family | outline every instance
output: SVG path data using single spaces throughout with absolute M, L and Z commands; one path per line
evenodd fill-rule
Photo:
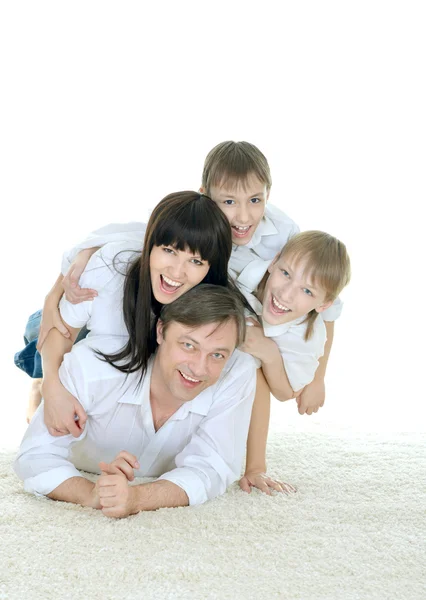
M 61 273 L 45 301 L 44 308 L 30 318 L 25 335 L 26 347 L 15 355 L 15 363 L 33 378 L 27 417 L 30 423 L 13 466 L 28 492 L 101 510 L 106 516 L 120 518 L 145 510 L 200 504 L 221 494 L 240 477 L 244 458 L 247 465 L 239 486 L 248 493 L 253 486 L 265 492 L 295 492 L 295 487 L 267 476 L 266 453 L 271 394 L 280 401 L 295 399 L 300 414 L 313 414 L 323 405 L 325 396 L 324 378 L 334 334 L 334 321 L 341 312 L 340 292 L 350 280 L 350 262 L 344 243 L 322 231 L 299 232 L 297 225 L 281 211 L 267 203 L 272 183 L 268 162 L 262 152 L 251 143 L 226 141 L 215 146 L 206 157 L 199 192 L 187 191 L 169 194 L 156 205 L 147 224 L 109 225 L 97 231 L 64 255 Z M 135 485 L 134 477 L 149 477 L 155 480 Z M 81 471 L 99 475 L 95 482 Z

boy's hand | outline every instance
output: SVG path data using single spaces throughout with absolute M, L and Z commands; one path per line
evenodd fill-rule
M 323 406 L 325 399 L 325 383 L 323 378 L 318 380 L 314 379 L 309 385 L 305 386 L 300 394 L 296 398 L 298 406 L 298 411 L 301 415 L 305 414 L 310 415 L 317 412 L 319 408 Z
M 102 511 L 105 516 L 116 518 L 123 518 L 138 512 L 135 503 L 135 487 L 129 486 L 127 475 L 120 470 L 116 471 L 116 465 L 100 463 L 105 466 L 106 470 L 102 470 L 102 474 L 97 482 L 99 494 L 99 499 Z
M 78 400 L 71 394 L 66 389 L 58 379 L 52 381 L 43 379 L 41 391 L 44 399 L 44 420 L 50 434 L 55 437 L 70 434 L 77 438 L 82 434 L 87 418 L 86 412 Z M 74 419 L 77 414 L 78 420 Z
M 272 489 L 278 492 L 289 494 L 297 491 L 295 487 L 289 484 L 279 481 L 277 481 L 271 478 L 265 473 L 260 473 L 250 472 L 245 474 L 243 478 L 239 482 L 240 488 L 247 493 L 251 493 L 251 488 L 255 487 L 268 495 L 271 495 L 271 489 Z
M 98 295 L 95 289 L 84 288 L 82 289 L 78 284 L 80 278 L 85 269 L 90 258 L 99 248 L 91 248 L 89 249 L 80 251 L 70 266 L 62 281 L 66 299 L 73 304 L 77 304 L 86 301 L 91 301 Z
M 70 332 L 62 320 L 60 314 L 57 304 L 52 305 L 52 304 L 47 297 L 43 310 L 37 346 L 37 350 L 40 352 L 44 342 L 50 330 L 55 328 L 66 338 L 70 338 Z
M 246 335 L 244 342 L 241 347 L 241 350 L 252 355 L 265 363 L 268 360 L 271 347 L 271 343 L 274 344 L 274 341 L 264 335 L 263 327 L 253 318 L 249 318 L 245 320 L 247 324 Z

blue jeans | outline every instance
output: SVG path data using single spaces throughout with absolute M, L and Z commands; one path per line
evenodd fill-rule
M 39 310 L 29 317 L 24 334 L 25 347 L 14 355 L 14 361 L 16 366 L 28 374 L 32 378 L 42 378 L 43 376 L 41 356 L 36 347 L 38 340 L 39 333 L 42 315 L 42 310 Z M 85 326 L 79 333 L 75 343 L 76 343 L 87 336 L 88 332 L 87 328 Z

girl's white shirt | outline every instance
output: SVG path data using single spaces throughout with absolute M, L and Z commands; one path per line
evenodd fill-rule
M 278 346 L 283 362 L 286 373 L 293 391 L 297 392 L 305 386 L 312 382 L 321 357 L 324 353 L 324 348 L 327 337 L 325 325 L 320 316 L 315 320 L 311 337 L 307 340 L 303 339 L 307 329 L 304 316 L 290 322 L 278 325 L 271 325 L 261 320 L 262 310 L 262 304 L 252 293 L 240 284 L 239 288 L 253 309 L 260 318 L 265 336 L 272 339 Z

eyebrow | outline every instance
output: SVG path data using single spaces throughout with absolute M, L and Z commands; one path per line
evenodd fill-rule
M 198 341 L 194 339 L 189 336 L 183 335 L 185 336 L 181 336 L 180 340 L 185 341 L 189 341 L 193 344 L 197 346 L 199 346 L 200 345 Z M 212 352 L 216 352 L 220 351 L 221 352 L 225 352 L 229 354 L 232 353 L 230 349 L 226 347 L 220 347 L 212 350 Z
M 313 285 L 312 283 L 305 281 L 304 280 L 303 284 L 305 284 L 305 287 L 313 290 L 316 292 L 318 292 L 318 288 Z M 287 271 L 292 275 L 293 275 L 293 271 L 291 269 L 288 265 L 284 263 L 283 267 L 281 268 Z
M 256 197 L 264 197 L 264 191 L 256 193 L 250 194 L 247 197 L 251 198 Z M 235 196 L 224 191 L 225 192 L 219 192 L 219 196 L 221 196 L 229 198 L 235 198 Z

